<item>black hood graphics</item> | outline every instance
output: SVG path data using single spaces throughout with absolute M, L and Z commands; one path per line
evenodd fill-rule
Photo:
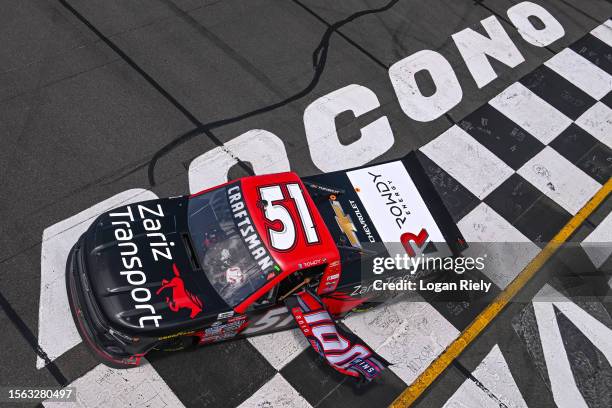
M 211 317 L 230 309 L 214 289 L 203 271 L 197 267 L 197 260 L 193 260 L 191 245 L 200 244 L 191 242 L 187 226 L 187 208 L 188 196 L 143 202 L 118 208 L 101 215 L 84 235 L 84 258 L 89 286 L 103 315 L 116 330 L 130 333 L 148 331 L 154 334 L 168 332 L 179 328 L 194 327 Z

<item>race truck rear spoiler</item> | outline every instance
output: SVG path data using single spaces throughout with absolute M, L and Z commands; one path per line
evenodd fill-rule
M 406 253 L 410 256 L 418 256 L 422 254 L 445 256 L 457 256 L 468 247 L 461 233 L 420 162 L 416 152 L 411 152 L 402 159 L 388 162 L 302 178 L 303 181 L 339 247 L 352 247 L 361 251 L 369 245 L 383 244 L 390 256 Z

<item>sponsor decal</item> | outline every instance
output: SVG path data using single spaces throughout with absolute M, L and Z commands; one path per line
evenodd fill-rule
M 351 246 L 358 248 L 362 248 L 361 244 L 358 237 L 356 233 L 357 229 L 350 216 L 345 214 L 344 210 L 340 202 L 336 200 L 330 200 L 330 203 L 335 214 L 335 219 L 341 231 L 347 238 Z M 350 201 L 352 206 L 353 201 Z
M 292 314 L 298 326 L 315 351 L 323 357 L 329 365 L 343 374 L 369 381 L 375 378 L 390 364 L 373 351 L 357 336 L 353 333 L 336 325 L 324 305 L 318 297 L 306 289 L 285 299 L 285 304 Z
M 302 263 L 298 263 L 298 269 L 303 269 L 313 267 L 324 263 L 328 260 L 325 258 L 320 258 L 318 259 L 317 259 L 306 261 Z
M 175 276 L 170 280 L 162 279 L 162 285 L 155 293 L 159 295 L 162 291 L 169 289 L 171 290 L 171 295 L 166 297 L 166 301 L 171 311 L 176 312 L 184 308 L 190 310 L 190 318 L 192 319 L 196 317 L 202 310 L 203 305 L 201 300 L 186 289 L 183 279 L 180 277 L 180 273 L 175 263 L 173 266 L 173 271 Z
M 149 250 L 153 258 L 157 262 L 161 260 L 173 260 L 171 248 L 175 246 L 174 242 L 169 241 L 162 231 L 161 219 L 165 216 L 161 205 L 157 204 L 153 209 L 141 204 L 137 204 L 135 212 L 132 206 L 126 206 L 124 212 L 110 212 L 111 224 L 115 226 L 114 235 L 118 243 L 122 267 L 119 273 L 124 276 L 129 284 L 134 287 L 131 291 L 131 296 L 135 303 L 135 308 L 141 310 L 148 311 L 149 315 L 138 318 L 140 327 L 144 328 L 145 322 L 150 321 L 158 328 L 162 316 L 156 313 L 154 305 L 150 303 L 152 294 L 147 286 L 147 276 L 142 270 L 143 264 L 140 255 L 140 248 L 133 241 L 134 235 L 131 228 L 132 222 L 141 221 L 149 241 Z
M 354 200 L 349 200 L 349 203 L 353 209 L 354 213 L 359 221 L 360 224 L 370 243 L 371 242 L 375 242 L 376 240 L 371 231 L 362 213 L 357 204 Z M 358 192 L 359 188 L 355 190 Z
M 339 273 L 336 273 L 332 275 L 326 277 L 325 281 L 328 282 L 332 282 L 338 279 L 339 277 Z
M 416 256 L 423 253 L 429 242 L 445 242 L 443 235 L 428 209 L 414 182 L 402 162 L 396 161 L 347 172 L 348 177 L 365 209 L 391 256 L 407 254 L 411 256 Z
M 339 282 L 341 269 L 340 261 L 336 260 L 331 262 L 328 266 L 323 275 L 323 280 L 319 286 L 318 293 L 320 294 L 324 294 L 332 292 L 335 290 Z
M 212 326 L 204 330 L 200 343 L 212 343 L 232 338 L 242 331 L 247 325 L 247 315 L 242 315 L 230 318 L 225 322 L 218 321 L 214 322 Z
M 392 216 L 399 229 L 400 229 L 405 225 L 408 215 L 410 215 L 407 204 L 404 203 L 404 199 L 395 185 L 392 179 L 383 179 L 381 174 L 377 174 L 369 171 L 367 175 L 371 176 L 371 182 L 375 187 L 378 193 L 387 209 L 388 213 Z
M 366 360 L 362 358 L 358 357 L 351 363 L 350 367 L 358 371 L 365 377 L 369 379 L 372 379 L 376 377 L 380 371 L 380 367 L 376 365 L 371 364 Z
M 191 335 L 195 333 L 194 331 L 185 331 L 183 332 L 179 332 L 171 335 L 161 336 L 156 339 L 160 340 L 164 340 L 187 335 Z
M 258 188 L 262 211 L 264 217 L 270 246 L 277 251 L 289 251 L 297 244 L 299 235 L 297 223 L 299 224 L 307 245 L 319 243 L 319 237 L 302 190 L 298 183 L 286 183 L 288 184 L 263 186 Z
M 256 231 L 249 215 L 247 209 L 240 186 L 236 184 L 227 189 L 228 198 L 229 202 L 235 222 L 247 247 L 254 259 L 259 265 L 264 273 L 269 273 L 274 270 L 274 263 L 272 258 L 263 244 Z

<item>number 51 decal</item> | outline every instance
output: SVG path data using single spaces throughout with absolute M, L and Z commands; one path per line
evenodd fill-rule
M 300 185 L 296 183 L 285 184 L 287 195 L 281 185 L 275 185 L 258 188 L 261 199 L 264 203 L 263 211 L 266 219 L 270 224 L 267 229 L 271 246 L 275 249 L 281 251 L 285 251 L 291 249 L 295 244 L 297 240 L 296 224 L 291 214 L 289 206 L 291 202 L 302 229 L 307 243 L 312 244 L 320 241 Z

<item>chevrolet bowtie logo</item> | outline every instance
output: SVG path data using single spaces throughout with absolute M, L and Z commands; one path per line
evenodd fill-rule
M 345 214 L 344 210 L 339 202 L 334 200 L 330 200 L 331 205 L 333 210 L 335 214 L 335 218 L 339 227 L 342 232 L 348 239 L 350 243 L 353 247 L 362 248 L 362 247 L 356 234 L 357 230 L 351 218 Z

